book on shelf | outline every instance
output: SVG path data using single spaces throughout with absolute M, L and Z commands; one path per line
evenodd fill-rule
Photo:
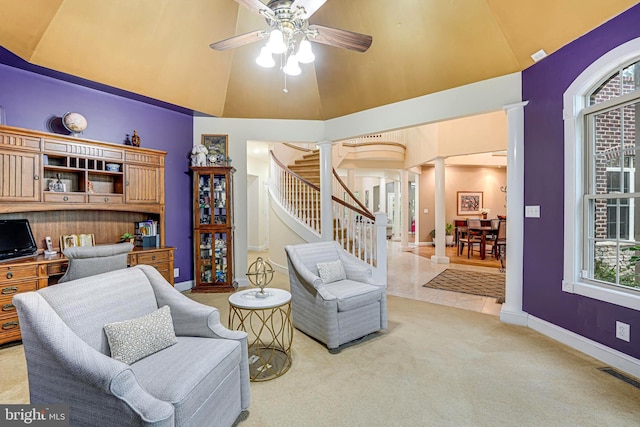
M 158 226 L 158 222 L 154 220 L 148 220 L 135 223 L 135 234 L 143 236 L 155 236 L 159 234 Z

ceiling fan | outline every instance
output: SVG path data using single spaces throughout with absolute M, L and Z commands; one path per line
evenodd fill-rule
M 259 0 L 234 0 L 253 12 L 264 17 L 269 26 L 269 30 L 257 30 L 213 43 L 209 47 L 219 51 L 235 48 L 269 38 L 268 44 L 262 50 L 256 62 L 263 67 L 269 67 L 275 64 L 272 54 L 283 54 L 287 59 L 283 71 L 289 75 L 296 75 L 301 73 L 297 62 L 305 63 L 312 62 L 314 58 L 309 41 L 365 53 L 372 43 L 372 36 L 344 30 L 313 24 L 309 24 L 308 20 L 327 0 L 270 0 L 266 5 Z

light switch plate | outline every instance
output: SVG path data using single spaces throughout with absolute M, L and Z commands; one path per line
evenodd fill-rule
M 540 218 L 540 207 L 541 206 L 538 205 L 534 206 L 525 206 L 525 217 L 534 218 Z

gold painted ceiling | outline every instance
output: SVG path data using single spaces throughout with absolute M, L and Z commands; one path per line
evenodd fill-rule
M 284 78 L 280 69 L 261 69 L 254 63 L 263 41 L 220 53 L 209 48 L 210 43 L 257 29 L 268 29 L 265 20 L 231 0 L 0 0 L 0 45 L 31 63 L 153 98 L 214 116 L 248 118 L 327 119 L 523 70 L 534 63 L 530 55 L 542 48 L 549 54 L 636 4 L 636 0 L 328 0 L 310 19 L 311 23 L 373 35 L 373 44 L 367 52 L 360 53 L 313 43 L 316 61 L 302 66 L 302 75 L 287 78 L 288 93 L 283 92 Z

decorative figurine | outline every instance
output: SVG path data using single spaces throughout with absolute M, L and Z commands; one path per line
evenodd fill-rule
M 66 187 L 64 183 L 61 180 L 61 175 L 62 174 L 58 173 L 56 175 L 57 180 L 53 187 L 53 191 L 58 192 L 64 192 L 66 191 Z
M 253 295 L 257 298 L 265 298 L 272 294 L 268 292 L 264 292 L 264 288 L 270 283 L 274 275 L 274 271 L 269 262 L 265 261 L 262 257 L 258 257 L 248 268 L 247 277 L 251 284 L 260 288 L 260 291 L 255 291 Z
M 139 147 L 141 143 L 141 140 L 139 135 L 137 135 L 137 131 L 135 129 L 134 131 L 131 140 L 133 146 Z
M 202 144 L 198 144 L 193 147 L 191 151 L 191 166 L 207 166 L 207 157 L 208 151 L 207 147 Z
M 129 136 L 129 134 L 126 134 L 125 141 L 124 139 L 124 144 L 130 146 L 132 145 L 132 142 Z

